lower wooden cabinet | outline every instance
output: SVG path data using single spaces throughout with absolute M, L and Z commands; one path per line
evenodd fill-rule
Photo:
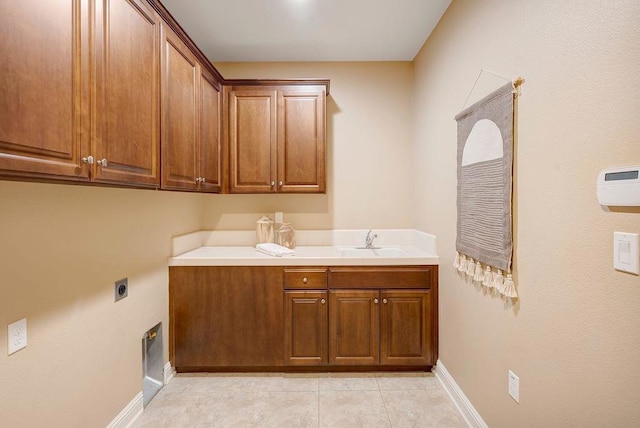
M 381 291 L 380 320 L 380 363 L 386 365 L 434 365 L 432 343 L 433 334 L 432 332 L 433 326 L 431 306 L 431 290 L 394 290 L 394 291 Z
M 330 326 L 330 363 L 344 365 L 432 365 L 431 326 L 430 292 L 426 290 L 399 290 L 389 291 L 367 290 L 339 290 L 330 292 L 329 322 Z
M 327 291 L 285 291 L 285 324 L 284 328 L 285 338 L 285 364 L 292 365 L 317 365 L 328 364 L 328 342 L 327 338 L 328 312 Z
M 329 370 L 333 367 L 360 367 L 364 369 L 405 368 L 428 369 L 437 362 L 437 266 L 414 266 L 405 268 L 393 267 L 314 268 L 282 267 L 170 267 L 170 359 L 178 371 L 268 370 L 273 368 L 297 370 Z M 361 272 L 361 281 L 356 279 Z M 340 288 L 349 284 L 351 288 Z
M 274 267 L 171 267 L 169 292 L 170 304 L 170 358 L 178 371 L 252 367 L 259 368 L 283 366 L 283 311 L 282 268 Z
M 330 292 L 329 322 L 330 338 L 330 360 L 331 364 L 352 365 L 377 365 L 379 361 L 379 292 L 370 290 L 342 290 Z

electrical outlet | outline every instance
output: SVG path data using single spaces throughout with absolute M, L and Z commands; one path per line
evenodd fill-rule
M 27 346 L 27 322 L 26 318 L 25 318 L 8 325 L 8 356 Z
M 519 402 L 519 377 L 514 374 L 510 369 L 508 373 L 509 375 L 509 382 L 508 386 L 509 394 L 518 404 Z
M 128 278 L 124 278 L 115 282 L 114 286 L 115 296 L 115 302 L 117 302 L 122 299 L 128 296 Z

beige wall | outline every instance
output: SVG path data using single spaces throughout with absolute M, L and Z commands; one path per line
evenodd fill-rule
M 381 228 L 396 228 L 411 227 L 413 207 L 412 170 L 412 64 L 408 62 L 380 63 L 221 63 L 215 65 L 225 78 L 288 78 L 311 77 L 331 79 L 330 95 L 327 99 L 327 189 L 326 195 L 228 195 L 210 196 L 205 199 L 204 226 L 208 229 L 253 229 L 261 213 L 283 211 L 285 219 L 298 229 Z
M 105 426 L 140 390 L 142 333 L 159 321 L 167 322 L 167 261 L 172 236 L 201 228 L 252 229 L 259 214 L 281 210 L 297 229 L 414 227 L 437 234 L 442 258 L 440 358 L 491 427 L 578 426 L 640 426 L 640 309 L 640 278 L 611 270 L 612 231 L 640 232 L 639 211 L 604 212 L 596 202 L 594 184 L 598 170 L 607 166 L 640 163 L 640 104 L 633 88 L 640 66 L 640 4 L 632 0 L 613 2 L 615 9 L 604 9 L 604 2 L 454 1 L 414 63 L 323 63 L 217 64 L 224 77 L 331 77 L 331 95 L 328 102 L 328 187 L 326 195 L 204 195 L 0 181 L 0 424 L 10 426 Z M 521 298 L 514 306 L 465 283 L 448 267 L 455 250 L 455 114 L 460 110 L 480 68 L 527 78 L 519 104 L 519 131 L 516 158 L 516 277 Z M 30 346 L 7 357 L 6 324 L 27 316 Z M 521 377 L 520 406 L 507 397 L 507 369 L 512 369 Z M 129 276 L 130 297 L 114 305 L 113 281 Z M 476 99 L 501 83 L 499 79 L 483 76 L 471 98 Z
M 640 3 L 634 0 L 612 2 L 467 0 L 455 0 L 415 61 L 415 227 L 437 234 L 443 266 L 440 271 L 440 358 L 490 427 L 640 426 L 640 278 L 612 270 L 612 231 L 640 232 L 640 209 L 605 212 L 595 198 L 595 179 L 600 168 L 640 163 L 640 103 L 635 85 L 640 67 Z M 526 79 L 519 102 L 515 187 L 515 269 L 520 298 L 515 305 L 489 295 L 460 279 L 450 266 L 455 252 L 456 214 L 456 116 L 482 67 L 509 76 L 521 75 Z M 511 400 L 507 391 L 507 371 L 511 368 L 520 378 L 520 405 Z M 504 82 L 484 75 L 471 98 L 477 99 Z
M 0 425 L 10 427 L 93 427 L 106 426 L 141 390 L 142 359 L 141 342 L 143 333 L 159 321 L 163 322 L 166 361 L 168 332 L 167 259 L 170 255 L 170 236 L 200 229 L 202 219 L 202 197 L 198 195 L 128 189 L 115 189 L 0 181 L 0 416 Z M 25 317 L 28 324 L 28 347 L 7 357 L 7 324 Z M 113 282 L 124 277 L 129 279 L 129 297 L 115 304 Z
M 167 261 L 172 236 L 205 228 L 232 229 L 253 229 L 260 213 L 282 210 L 296 228 L 377 228 L 410 227 L 413 213 L 412 174 L 412 65 L 408 63 L 332 63 L 324 64 L 222 64 L 219 69 L 227 77 L 330 77 L 332 94 L 328 101 L 328 187 L 326 195 L 199 195 L 168 192 L 0 181 L 0 384 L 0 426 L 104 426 L 114 418 L 141 389 L 141 334 L 163 320 L 166 361 L 168 332 Z M 26 317 L 28 321 L 29 347 L 7 357 L 7 324 Z M 129 297 L 115 305 L 113 301 L 113 281 L 129 277 Z

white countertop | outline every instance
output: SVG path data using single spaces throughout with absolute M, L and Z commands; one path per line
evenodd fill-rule
M 436 253 L 436 236 L 419 231 L 406 229 L 387 229 L 374 231 L 377 236 L 374 246 L 383 247 L 383 251 L 370 250 L 364 254 L 352 254 L 345 256 L 343 250 L 362 246 L 368 230 L 297 231 L 296 236 L 298 243 L 294 256 L 276 257 L 258 252 L 255 248 L 255 231 L 199 231 L 173 238 L 173 256 L 169 260 L 169 266 L 349 266 L 360 265 L 364 266 L 379 265 L 439 265 L 439 258 Z M 402 256 L 383 254 L 389 247 L 403 252 Z
M 364 266 L 375 265 L 434 265 L 439 264 L 439 257 L 411 245 L 395 245 L 387 248 L 395 248 L 406 252 L 407 256 L 398 257 L 376 256 L 376 250 L 371 251 L 372 255 L 355 257 L 351 256 L 347 257 L 341 255 L 339 249 L 349 247 L 327 246 L 299 246 L 295 248 L 295 256 L 275 257 L 258 252 L 254 247 L 244 246 L 204 246 L 171 258 L 169 262 L 169 266 L 347 266 L 360 265 Z

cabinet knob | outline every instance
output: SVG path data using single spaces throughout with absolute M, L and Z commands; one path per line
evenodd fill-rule
M 271 181 L 271 187 L 275 186 L 275 182 L 273 181 Z
M 97 164 L 101 166 L 106 167 L 108 164 L 107 159 L 103 158 L 103 159 L 97 161 Z
M 380 301 L 376 298 L 374 298 L 374 304 L 378 304 L 379 302 Z
M 383 299 L 383 303 L 386 304 L 388 303 L 388 301 L 385 297 L 385 299 Z
M 94 163 L 94 160 L 93 156 L 86 156 L 88 157 L 84 157 L 81 159 L 83 163 L 85 163 L 91 165 Z
M 283 186 L 283 181 L 279 181 L 279 186 Z
M 326 302 L 326 301 L 323 297 L 321 300 L 321 304 L 325 304 Z
M 205 177 L 201 177 L 201 182 L 204 183 L 206 182 L 206 178 Z
M 305 285 L 308 281 L 308 278 L 307 277 L 303 277 L 302 281 Z

